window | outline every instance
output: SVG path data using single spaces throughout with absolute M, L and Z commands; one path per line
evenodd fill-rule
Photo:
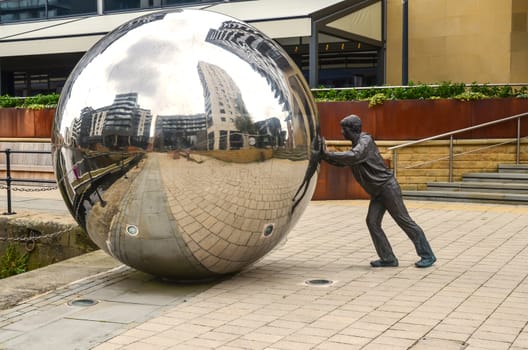
M 214 140 L 215 142 L 214 136 L 214 132 L 209 132 L 207 136 L 208 142 L 208 150 L 213 150 L 214 148 Z
M 82 14 L 97 13 L 97 0 L 16 0 L 0 1 L 0 23 L 4 23 L 18 21 L 23 21 L 35 19 L 41 19 Z
M 0 0 L 0 24 L 12 22 L 34 20 L 77 15 L 84 14 L 97 14 L 97 0 Z M 211 3 L 222 2 L 222 0 L 103 0 L 103 11 L 108 12 L 123 11 L 143 9 L 157 8 L 205 3 Z
M 230 148 L 233 149 L 239 149 L 243 147 L 243 138 L 242 134 L 233 132 L 231 132 L 230 135 Z
M 104 3 L 104 10 L 107 11 L 116 11 L 133 9 L 148 8 L 148 3 L 146 4 L 140 4 L 140 0 L 105 0 Z
M 227 148 L 227 144 L 228 138 L 227 140 L 228 135 L 226 130 L 220 130 L 219 141 L 219 149 L 222 150 L 226 150 Z

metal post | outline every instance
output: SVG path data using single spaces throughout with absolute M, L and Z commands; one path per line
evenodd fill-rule
M 453 182 L 453 135 L 450 136 L 449 153 L 449 182 Z
M 387 0 L 382 0 L 382 39 L 381 58 L 381 62 L 382 64 L 380 69 L 381 71 L 381 78 L 378 82 L 379 85 L 385 85 L 387 81 L 387 24 Z
M 14 212 L 12 212 L 11 193 L 11 181 L 12 183 L 10 164 L 10 159 L 11 149 L 7 149 L 5 150 L 6 158 L 6 174 L 7 196 L 7 212 L 3 213 L 4 215 L 8 215 L 17 214 Z
M 408 85 L 408 0 L 402 0 L 403 4 L 402 25 L 402 85 Z
M 519 165 L 520 163 L 520 142 L 521 124 L 521 119 L 519 116 L 517 119 L 517 131 L 516 150 L 516 164 Z
M 318 28 L 316 23 L 312 21 L 311 30 L 311 34 L 309 42 L 309 84 L 310 88 L 316 88 L 319 82 L 319 65 L 318 58 L 319 60 L 318 35 Z
M 393 172 L 395 178 L 397 175 L 397 149 L 393 149 Z

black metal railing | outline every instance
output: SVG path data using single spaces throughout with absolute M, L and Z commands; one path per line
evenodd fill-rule
M 4 215 L 11 215 L 16 213 L 12 211 L 12 183 L 41 183 L 56 184 L 56 181 L 52 180 L 38 179 L 14 178 L 11 175 L 11 154 L 48 154 L 52 155 L 50 151 L 22 151 L 16 150 L 6 149 L 0 151 L 5 154 L 5 167 L 6 174 L 5 178 L 0 178 L 0 182 L 1 181 L 5 182 L 6 186 L 5 187 L 7 194 L 7 212 L 1 213 Z M 46 186 L 43 190 L 54 189 L 55 187 Z

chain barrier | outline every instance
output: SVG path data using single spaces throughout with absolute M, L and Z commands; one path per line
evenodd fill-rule
M 29 232 L 29 236 L 21 237 L 0 237 L 0 242 L 35 242 L 41 240 L 47 239 L 51 239 L 59 236 L 65 233 L 69 232 L 75 228 L 75 226 L 70 226 L 70 227 L 49 234 L 39 235 L 39 232 L 32 229 L 31 228 Z
M 10 189 L 11 191 L 28 192 L 39 192 L 56 190 L 59 186 L 52 186 L 32 187 L 31 188 L 25 187 L 15 187 L 11 186 Z M 0 185 L 0 190 L 5 190 L 9 189 L 9 187 L 4 185 Z

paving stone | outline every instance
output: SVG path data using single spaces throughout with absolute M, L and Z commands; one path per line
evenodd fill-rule
M 72 345 L 79 349 L 88 349 L 103 342 L 117 330 L 122 326 L 118 324 L 109 322 L 93 322 L 81 320 L 63 319 L 59 319 L 57 322 L 49 323 L 30 332 L 25 332 L 7 341 L 1 343 L 2 349 L 8 350 L 15 349 L 39 350 L 43 349 L 66 350 L 72 350 Z
M 0 313 L 0 335 L 8 334 L 11 342 L 20 337 L 23 322 L 30 322 L 37 332 L 69 322 L 83 322 L 92 325 L 104 320 L 116 328 L 85 336 L 84 341 L 99 349 L 187 349 L 260 349 L 410 349 L 478 349 L 527 348 L 528 336 L 520 331 L 525 328 L 528 309 L 528 271 L 516 268 L 528 258 L 528 208 L 512 206 L 406 202 L 413 218 L 424 228 L 439 261 L 430 269 L 416 269 L 413 265 L 417 258 L 411 243 L 388 215 L 383 223 L 400 261 L 400 267 L 392 269 L 373 269 L 367 264 L 376 257 L 364 221 L 368 206 L 368 201 L 332 201 L 328 202 L 312 202 L 286 242 L 257 263 L 230 278 L 193 289 L 165 284 L 131 269 L 108 272 L 57 290 Z M 98 305 L 67 315 L 58 312 L 68 300 L 87 296 L 100 300 Z M 312 278 L 327 278 L 336 282 L 329 287 L 309 287 L 303 282 Z M 49 313 L 49 323 L 38 321 L 37 313 Z M 219 246 L 205 242 L 209 251 L 216 252 Z M 255 210 L 248 201 L 246 210 Z M 281 210 L 273 207 L 256 210 Z M 128 344 L 115 344 L 126 339 Z

